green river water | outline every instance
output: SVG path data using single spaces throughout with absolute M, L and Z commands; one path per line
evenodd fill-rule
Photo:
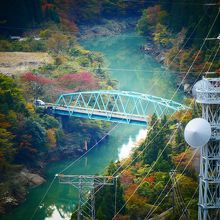
M 117 79 L 119 90 L 128 90 L 146 93 L 167 98 L 171 98 L 176 88 L 176 82 L 174 74 L 165 71 L 162 66 L 149 56 L 140 52 L 140 45 L 144 43 L 144 39 L 133 32 L 110 37 L 97 37 L 94 39 L 85 40 L 81 43 L 86 49 L 103 52 L 108 66 L 111 70 L 109 71 L 112 79 Z M 0 219 L 9 220 L 30 220 L 37 207 L 36 215 L 31 219 L 36 220 L 57 220 L 70 219 L 71 214 L 77 201 L 77 192 L 70 186 L 60 185 L 56 179 L 40 206 L 38 205 L 55 175 L 73 161 L 67 160 L 49 164 L 46 170 L 47 183 L 31 190 L 25 202 L 5 216 Z M 135 142 L 146 135 L 146 131 L 141 127 L 136 126 L 118 125 L 110 135 L 109 139 L 103 143 L 101 143 L 78 162 L 68 169 L 64 174 L 94 174 L 101 173 L 111 160 L 115 161 L 128 155 L 134 145 Z M 174 100 L 180 101 L 181 96 L 183 95 L 179 94 Z

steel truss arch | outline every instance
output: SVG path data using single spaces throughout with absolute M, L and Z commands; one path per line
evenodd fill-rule
M 163 114 L 168 114 L 172 112 L 189 109 L 189 107 L 175 101 L 151 95 L 135 92 L 130 91 L 106 90 L 99 90 L 97 91 L 88 91 L 78 92 L 74 93 L 62 94 L 57 101 L 52 110 L 54 114 L 63 115 L 86 118 L 88 119 L 105 120 L 105 121 L 139 125 L 146 126 L 148 122 L 149 116 L 154 113 L 160 118 Z

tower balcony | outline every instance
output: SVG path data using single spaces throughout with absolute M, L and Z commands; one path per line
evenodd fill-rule
M 194 85 L 193 90 L 193 94 L 195 98 L 197 103 L 206 104 L 220 104 L 220 78 L 203 78 L 203 79 L 199 81 Z

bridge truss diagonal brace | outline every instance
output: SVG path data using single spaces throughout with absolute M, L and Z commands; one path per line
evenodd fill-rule
M 156 113 L 161 116 L 170 112 L 189 109 L 189 107 L 177 102 L 163 98 L 145 94 L 134 92 L 128 91 L 108 90 L 110 91 L 103 90 L 98 91 L 88 91 L 65 94 L 61 95 L 56 103 L 52 108 L 55 115 L 64 115 L 69 116 L 80 117 L 90 119 L 102 120 L 107 121 L 121 123 L 138 125 L 143 126 L 147 126 L 149 117 L 150 114 Z

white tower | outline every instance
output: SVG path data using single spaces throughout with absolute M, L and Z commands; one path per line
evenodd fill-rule
M 200 154 L 200 165 L 199 188 L 199 207 L 198 220 L 220 220 L 220 78 L 204 78 L 196 83 L 193 89 L 193 93 L 195 97 L 197 103 L 202 104 L 202 118 L 209 122 L 211 127 L 211 137 L 208 143 L 201 147 Z M 202 126 L 196 130 L 198 131 L 203 130 Z M 208 129 L 205 133 L 209 132 Z M 197 135 L 194 133 L 195 137 Z

